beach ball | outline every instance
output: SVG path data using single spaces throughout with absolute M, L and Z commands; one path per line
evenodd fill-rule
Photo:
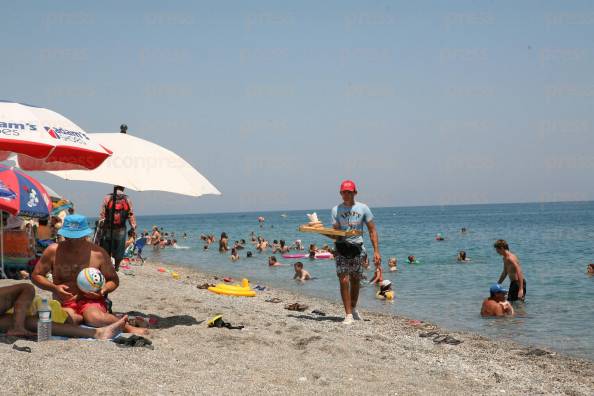
M 77 285 L 80 290 L 84 292 L 95 292 L 100 290 L 103 286 L 105 282 L 105 279 L 101 271 L 95 268 L 85 268 L 78 273 L 77 280 Z

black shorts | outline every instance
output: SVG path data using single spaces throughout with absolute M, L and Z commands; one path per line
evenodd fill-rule
M 515 301 L 519 300 L 518 296 L 519 290 L 519 283 L 516 279 L 516 281 L 511 281 L 509 288 L 508 295 L 508 301 Z M 523 283 L 524 299 L 527 291 L 526 286 L 526 281 L 524 278 Z
M 111 234 L 109 230 L 105 233 L 103 238 L 101 241 L 100 246 L 104 248 L 109 254 L 111 249 L 111 256 L 117 261 L 121 261 L 124 257 L 126 238 L 126 228 L 118 228 L 113 230 L 113 244 L 110 238 Z

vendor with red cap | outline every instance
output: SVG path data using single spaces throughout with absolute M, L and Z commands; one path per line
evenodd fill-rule
M 349 325 L 355 320 L 363 320 L 356 308 L 359 294 L 360 282 L 363 273 L 362 264 L 366 261 L 367 255 L 361 235 L 336 239 L 336 268 L 340 286 L 341 295 L 346 315 L 343 323 Z M 373 214 L 366 204 L 354 201 L 358 191 L 355 184 L 352 180 L 346 180 L 341 183 L 340 192 L 343 202 L 333 208 L 331 213 L 333 228 L 346 231 L 355 230 L 363 231 L 363 226 L 367 225 L 374 251 L 374 260 L 377 270 L 381 271 L 381 258 L 376 227 L 373 221 Z

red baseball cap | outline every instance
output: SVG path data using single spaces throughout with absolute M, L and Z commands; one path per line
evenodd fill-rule
M 346 180 L 342 182 L 340 188 L 340 192 L 347 191 L 357 192 L 356 186 L 354 182 L 350 180 Z

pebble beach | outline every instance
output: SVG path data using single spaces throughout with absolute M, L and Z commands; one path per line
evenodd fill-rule
M 156 270 L 162 265 L 152 262 L 120 274 L 120 288 L 111 295 L 115 312 L 151 316 L 156 322 L 149 331 L 154 349 L 122 347 L 110 341 L 70 340 L 39 343 L 0 336 L 0 354 L 5 372 L 0 378 L 0 394 L 90 394 L 262 394 L 392 394 L 479 394 L 484 395 L 524 394 L 590 395 L 594 393 L 594 363 L 545 350 L 525 347 L 510 341 L 492 340 L 472 333 L 449 331 L 432 324 L 400 316 L 362 311 L 365 319 L 347 327 L 342 324 L 343 306 L 327 300 L 304 296 L 268 287 L 252 298 L 219 295 L 197 287 L 204 283 L 222 283 L 221 274 L 206 274 L 184 267 L 166 266 L 179 274 L 179 280 Z M 223 315 L 223 320 L 244 329 L 208 328 L 207 321 L 217 314 Z M 456 345 L 434 342 L 435 336 L 421 337 L 430 332 L 449 336 L 462 342 Z M 286 310 L 286 305 L 297 302 L 308 307 L 302 312 Z M 31 347 L 31 354 L 13 349 L 14 345 Z M 266 302 L 274 298 L 282 301 L 277 303 Z M 326 316 L 312 313 L 319 310 Z

